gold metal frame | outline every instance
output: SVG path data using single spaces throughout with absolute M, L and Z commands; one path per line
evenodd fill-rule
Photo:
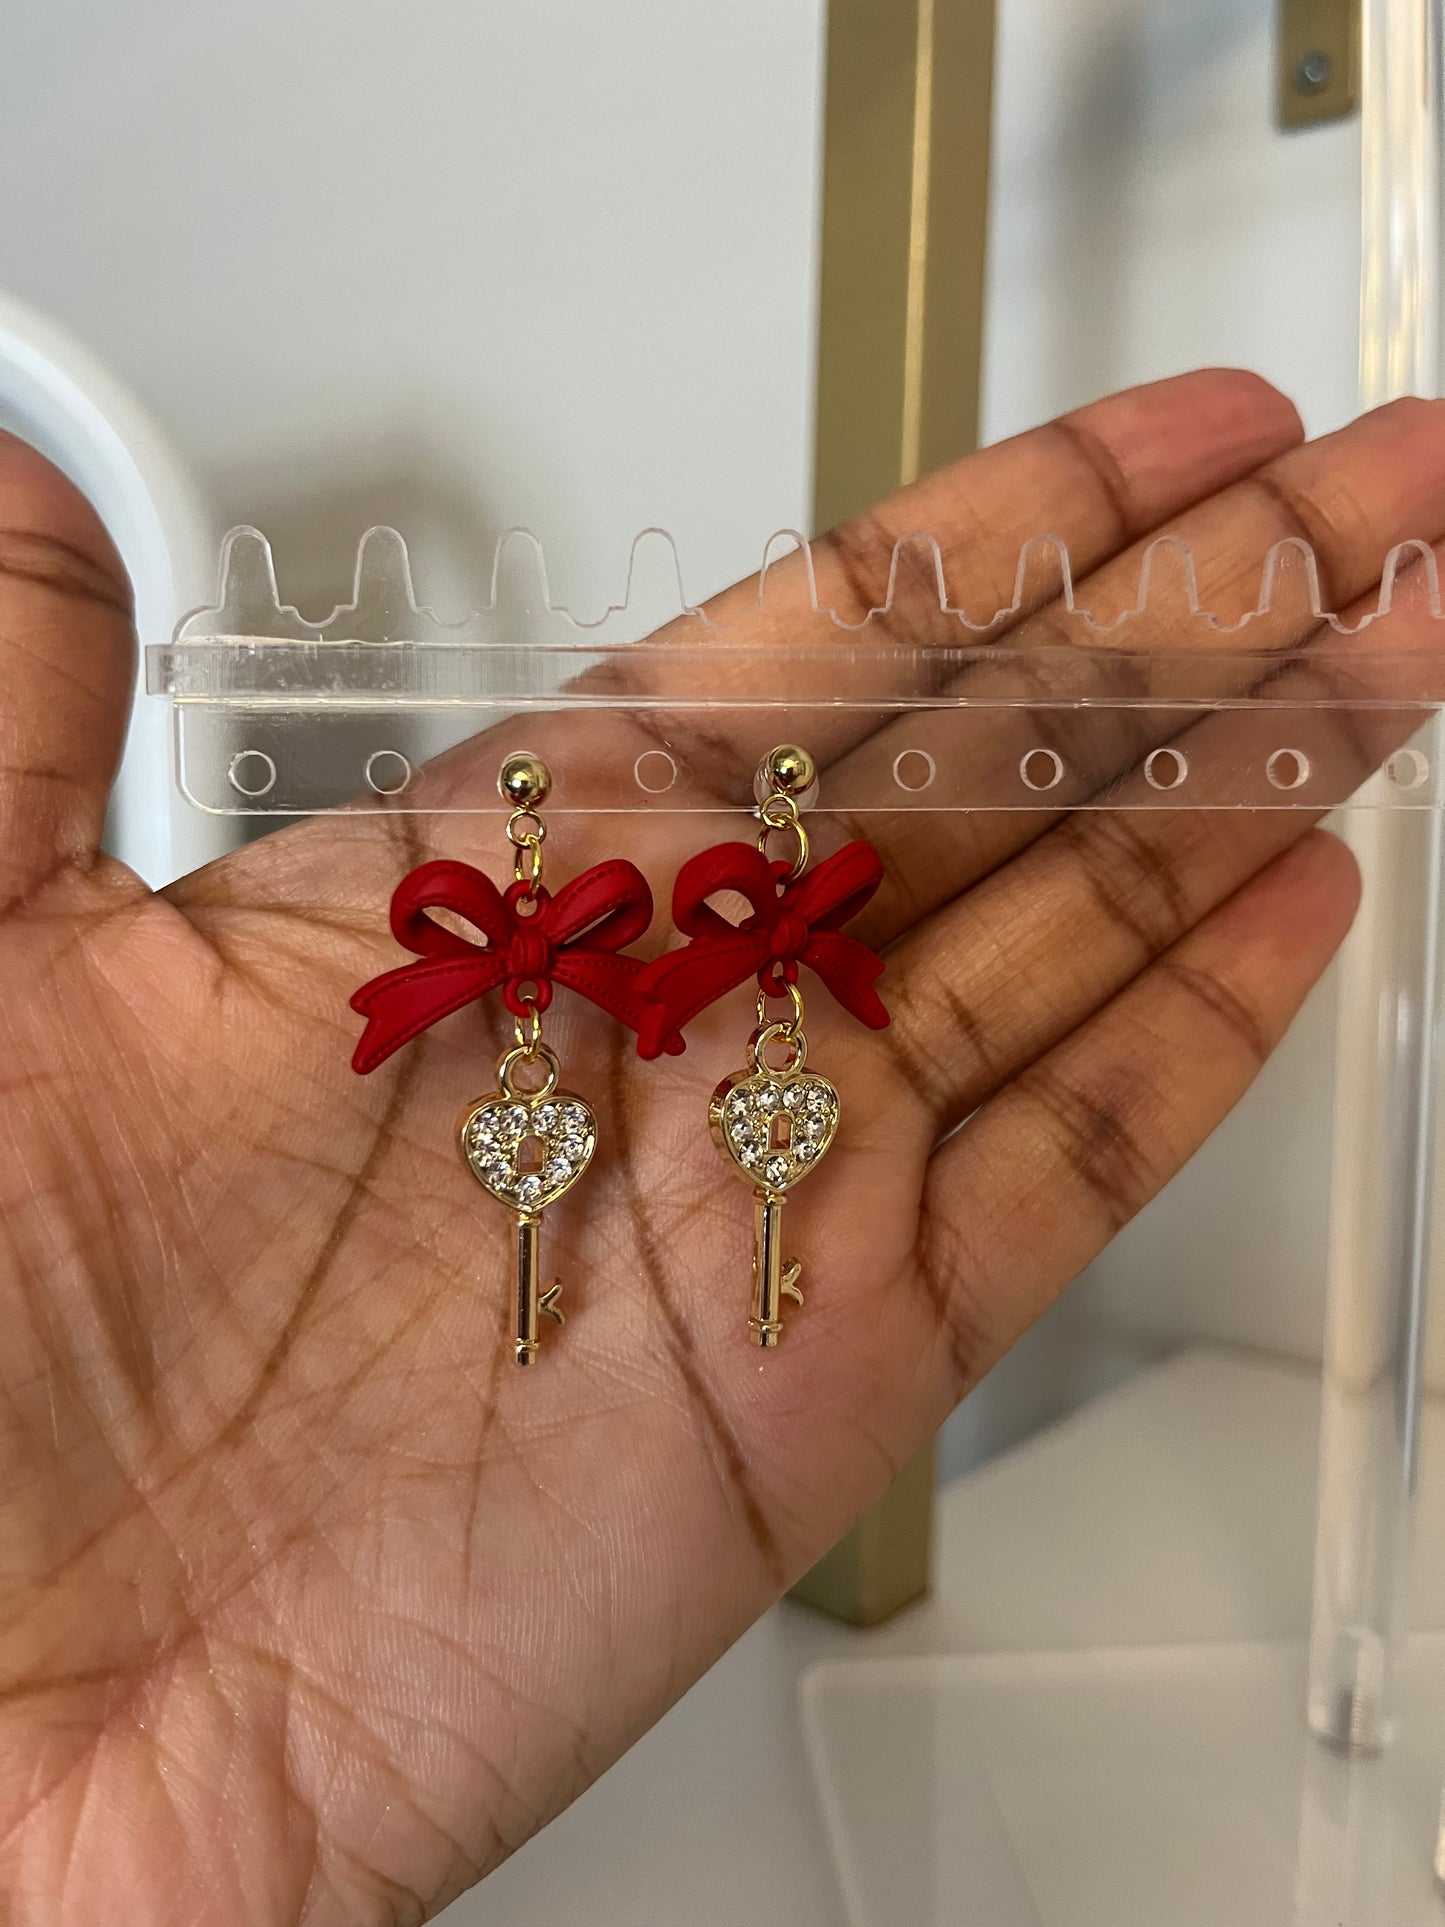
M 930 470 L 968 453 L 977 443 L 996 0 L 830 0 L 827 41 L 813 527 L 824 529 Z M 926 1592 L 929 1580 L 933 1471 L 932 1448 L 918 1456 L 860 1523 L 795 1589 L 792 1596 L 853 1624 L 875 1624 Z
M 827 40 L 814 487 L 814 527 L 823 528 L 976 446 L 982 341 L 995 0 L 830 0 Z

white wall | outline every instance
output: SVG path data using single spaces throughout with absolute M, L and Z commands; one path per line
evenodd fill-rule
M 621 8 L 515 0 L 250 0 L 245 7 L 197 6 L 194 0 L 52 0 L 7 11 L 0 75 L 0 283 L 65 319 L 136 386 L 229 519 L 265 526 L 301 593 L 329 605 L 347 584 L 356 535 L 374 519 L 413 531 L 440 600 L 466 602 L 498 528 L 521 521 L 541 530 L 562 595 L 601 601 L 618 590 L 632 533 L 660 521 L 683 543 L 691 587 L 703 592 L 756 565 L 763 532 L 799 520 L 806 502 L 812 343 L 812 238 L 821 10 L 817 0 L 736 0 L 710 9 L 636 0 Z
M 1357 356 L 1359 120 L 1286 135 L 1273 128 L 1273 4 L 1249 0 L 1001 0 L 985 433 L 991 439 L 1129 383 L 1212 362 L 1253 367 L 1294 396 L 1312 433 L 1334 427 L 1354 413 Z

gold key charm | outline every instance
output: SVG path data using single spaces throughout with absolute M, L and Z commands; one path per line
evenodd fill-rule
M 557 1089 L 559 1062 L 549 1047 L 535 1040 L 506 1052 L 498 1066 L 500 1088 L 471 1106 L 460 1125 L 460 1146 L 465 1163 L 487 1191 L 516 1214 L 515 1355 L 517 1365 L 528 1366 L 537 1359 L 540 1316 L 564 1323 L 558 1281 L 543 1285 L 540 1257 L 541 1214 L 576 1182 L 592 1159 L 596 1146 L 596 1123 L 590 1108 L 574 1094 Z M 520 1089 L 515 1078 L 522 1063 L 544 1066 L 544 1082 L 535 1090 Z
M 750 1329 L 758 1347 L 775 1348 L 782 1333 L 781 1308 L 785 1295 L 801 1305 L 800 1265 L 783 1258 L 782 1221 L 787 1194 L 824 1157 L 836 1134 L 840 1113 L 838 1092 L 824 1077 L 804 1071 L 807 1045 L 800 1025 L 801 1001 L 795 995 L 795 1020 L 790 1023 L 761 1024 L 749 1041 L 749 1067 L 726 1078 L 713 1094 L 708 1113 L 715 1141 L 734 1167 L 755 1184 L 755 1238 Z M 788 1045 L 788 1061 L 782 1069 L 770 1069 L 765 1054 L 775 1039 Z
M 767 754 L 754 776 L 759 826 L 754 850 L 735 842 L 701 852 L 682 867 L 674 888 L 674 920 L 691 942 L 645 965 L 636 981 L 645 1006 L 639 1029 L 639 1053 L 648 1058 L 678 1046 L 684 1026 L 716 999 L 754 975 L 758 986 L 756 1026 L 748 1044 L 749 1063 L 718 1085 L 708 1106 L 711 1131 L 723 1155 L 754 1187 L 755 1235 L 749 1327 L 756 1346 L 772 1349 L 781 1341 L 783 1298 L 802 1304 L 798 1264 L 785 1258 L 782 1240 L 784 1206 L 792 1188 L 825 1157 L 838 1131 L 840 1094 L 827 1079 L 807 1071 L 801 969 L 812 971 L 852 1017 L 876 1030 L 888 1025 L 888 1013 L 872 987 L 883 961 L 840 927 L 865 908 L 882 880 L 882 863 L 869 845 L 855 839 L 810 871 L 810 836 L 800 812 L 819 787 L 814 758 L 798 745 L 781 744 Z M 708 901 L 727 890 L 745 898 L 750 913 L 733 926 Z M 790 1007 L 780 1019 L 769 1012 L 784 1001 Z M 775 855 L 774 838 L 792 850 Z

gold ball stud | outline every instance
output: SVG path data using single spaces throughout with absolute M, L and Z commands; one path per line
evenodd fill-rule
M 545 802 L 551 790 L 551 774 L 545 762 L 533 752 L 521 751 L 510 755 L 502 762 L 497 781 L 501 798 L 514 809 L 533 810 Z
M 764 772 L 769 784 L 776 790 L 793 797 L 800 796 L 812 787 L 816 779 L 816 763 L 808 751 L 794 744 L 784 744 L 773 749 L 765 759 Z

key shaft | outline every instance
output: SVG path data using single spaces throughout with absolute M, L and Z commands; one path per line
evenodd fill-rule
M 562 1286 L 555 1282 L 544 1289 L 541 1283 L 540 1240 L 540 1218 L 523 1216 L 517 1219 L 515 1358 L 520 1367 L 535 1363 L 539 1347 L 538 1334 L 540 1316 L 546 1315 L 561 1324 L 566 1321 L 558 1303 Z
M 752 1306 L 748 1325 L 759 1348 L 777 1348 L 782 1332 L 782 1299 L 786 1295 L 800 1305 L 803 1301 L 797 1281 L 801 1266 L 786 1261 L 783 1256 L 782 1227 L 785 1196 L 761 1190 L 755 1194 L 755 1235 Z

